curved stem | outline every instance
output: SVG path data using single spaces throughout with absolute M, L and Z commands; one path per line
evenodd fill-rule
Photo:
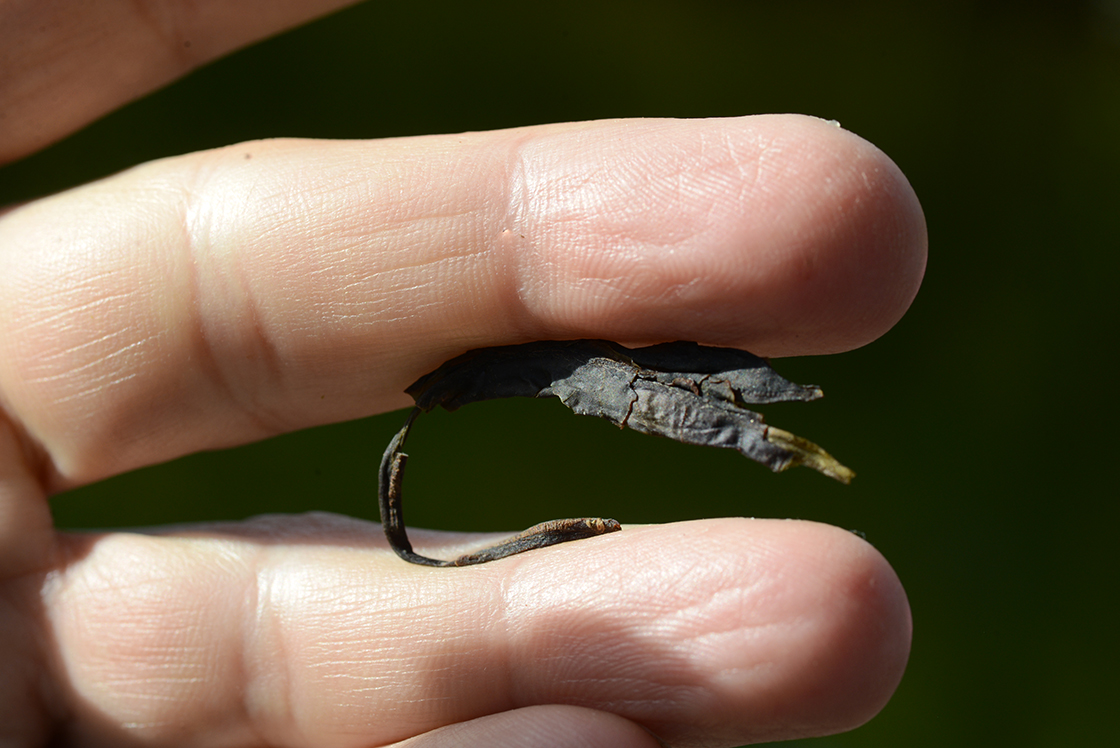
M 406 561 L 420 565 L 442 567 L 473 565 L 495 560 L 534 549 L 618 531 L 622 527 L 614 519 L 587 518 L 555 520 L 539 524 L 513 537 L 494 545 L 452 560 L 435 559 L 418 554 L 413 550 L 407 535 L 402 506 L 402 489 L 403 473 L 407 458 L 402 448 L 412 426 L 423 410 L 417 406 L 410 413 L 403 426 L 390 442 L 383 455 L 379 469 L 378 499 L 383 528 L 390 546 L 398 556 Z

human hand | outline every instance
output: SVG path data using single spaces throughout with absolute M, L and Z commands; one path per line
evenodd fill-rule
M 687 338 L 772 355 L 837 352 L 868 342 L 894 324 L 915 294 L 925 262 L 925 230 L 918 202 L 898 169 L 868 143 L 827 123 L 798 116 L 726 120 L 583 123 L 474 134 L 362 142 L 266 141 L 167 159 L 9 211 L 0 220 L 0 736 L 17 745 L 43 742 L 238 745 L 657 745 L 725 745 L 829 733 L 856 726 L 881 709 L 900 679 L 910 645 L 906 596 L 885 559 L 855 535 L 815 523 L 727 519 L 639 528 L 466 569 L 427 569 L 400 562 L 375 526 L 334 516 L 275 517 L 151 533 L 67 534 L 51 527 L 48 494 L 180 455 L 407 405 L 403 387 L 451 356 L 471 348 L 549 338 L 605 338 L 635 343 Z M 67 100 L 65 121 L 85 121 L 155 83 L 136 82 Z M 201 21 L 193 37 L 245 41 L 294 20 L 272 18 L 252 26 L 228 17 Z M 50 97 L 3 100 L 1 124 L 51 120 Z M 416 531 L 416 546 L 445 557 L 493 538 Z M 8 157 L 43 144 L 31 130 L 0 132 Z M 40 85 L 69 86 L 64 65 Z M 160 49 L 135 46 L 136 69 Z

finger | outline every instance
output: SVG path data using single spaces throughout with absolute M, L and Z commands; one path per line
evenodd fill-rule
M 0 410 L 0 579 L 11 579 L 33 570 L 41 570 L 49 565 L 54 536 L 54 528 L 47 497 L 28 464 L 32 454 L 21 441 L 17 431 Z M 4 721 L 0 712 L 0 725 Z
M 665 744 L 636 724 L 612 714 L 585 708 L 558 706 L 528 707 L 500 713 L 437 729 L 423 735 L 395 744 L 395 748 L 492 748 L 496 746 L 516 746 L 520 748 L 663 748 Z
M 77 2 L 73 0 L 19 0 L 0 4 L 0 114 L 0 164 L 20 158 L 60 138 L 126 102 L 155 89 L 205 63 L 238 48 L 348 4 L 353 0 L 255 0 L 232 3 L 215 0 L 199 2 Z
M 624 121 L 373 142 L 269 141 L 161 161 L 11 212 L 0 220 L 0 385 L 6 405 L 43 449 L 52 487 L 69 486 L 197 450 L 227 446 L 293 429 L 404 406 L 404 387 L 443 361 L 470 348 L 548 338 L 607 338 L 634 343 L 682 339 L 745 347 L 761 355 L 834 352 L 865 343 L 889 328 L 909 306 L 924 269 L 925 231 L 920 207 L 903 176 L 883 154 L 864 141 L 829 124 L 802 116 L 704 121 Z
M 45 599 L 77 725 L 128 732 L 137 740 L 232 744 L 250 734 L 262 743 L 383 744 L 463 722 L 534 706 L 563 704 L 615 714 L 648 730 L 670 745 L 733 745 L 830 733 L 858 726 L 881 709 L 900 679 L 909 651 L 910 621 L 904 593 L 887 563 L 862 540 L 842 530 L 805 522 L 715 520 L 640 528 L 466 569 L 433 569 L 403 564 L 384 549 L 375 527 L 321 515 L 301 518 L 267 518 L 238 531 L 187 537 L 108 536 L 76 547 L 69 563 L 53 578 Z

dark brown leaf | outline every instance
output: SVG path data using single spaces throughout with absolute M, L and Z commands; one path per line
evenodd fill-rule
M 765 424 L 761 415 L 745 407 L 750 404 L 813 400 L 823 396 L 819 388 L 794 384 L 778 375 L 765 360 L 744 351 L 678 342 L 633 349 L 605 340 L 546 341 L 474 350 L 448 361 L 407 388 L 417 406 L 387 449 L 381 463 L 379 496 L 384 527 L 393 549 L 405 559 L 420 564 L 443 566 L 477 564 L 534 548 L 619 530 L 617 521 L 594 519 L 560 520 L 541 524 L 501 544 L 446 562 L 415 555 L 407 539 L 401 509 L 401 479 L 406 458 L 401 448 L 418 415 L 439 406 L 451 411 L 475 401 L 511 397 L 556 397 L 576 413 L 604 418 L 619 426 L 692 444 L 734 449 L 777 472 L 794 465 L 807 465 L 846 484 L 855 474 L 810 441 Z

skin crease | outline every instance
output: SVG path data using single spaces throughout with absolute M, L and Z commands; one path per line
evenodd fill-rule
M 407 405 L 403 387 L 439 363 L 470 348 L 548 338 L 597 337 L 635 344 L 680 339 L 739 346 L 770 356 L 840 352 L 872 341 L 899 320 L 919 287 L 927 255 L 925 225 L 917 199 L 900 171 L 875 147 L 829 123 L 797 115 L 695 121 L 647 120 L 584 123 L 382 141 L 260 141 L 155 162 L 0 214 L 0 695 L 0 739 L 6 744 L 283 746 L 456 745 L 727 745 L 825 734 L 855 727 L 879 712 L 898 684 L 908 656 L 912 626 L 905 592 L 886 560 L 866 542 L 840 529 L 808 522 L 726 519 L 643 527 L 462 570 L 405 565 L 388 550 L 377 525 L 321 514 L 129 533 L 74 534 L 54 531 L 46 498 L 54 492 L 178 456 Z M 89 4 L 12 2 L 0 8 L 0 48 L 8 74 L 0 88 L 0 137 L 6 159 L 24 154 L 211 57 L 333 8 L 333 3 L 290 2 L 262 18 L 252 4 L 121 3 L 97 21 Z M 412 531 L 418 551 L 445 557 L 492 542 L 493 537 Z M 154 60 L 152 75 L 91 77 L 71 96 L 68 70 L 142 69 Z M 75 44 L 88 21 L 90 48 Z

